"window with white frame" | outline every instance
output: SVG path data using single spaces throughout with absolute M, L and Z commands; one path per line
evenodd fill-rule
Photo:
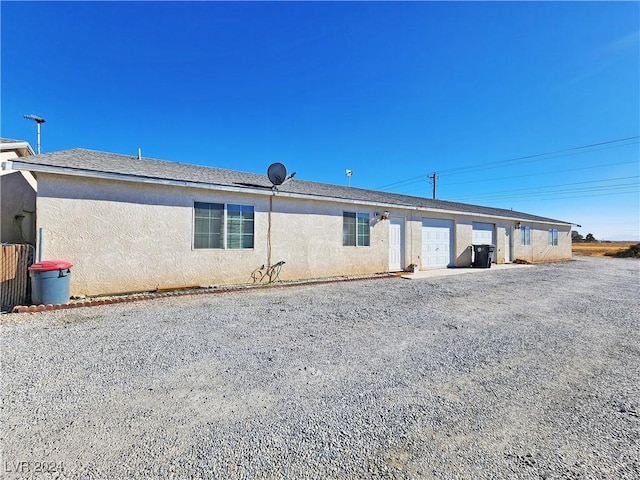
M 349 212 L 343 212 L 343 246 L 370 246 L 370 219 L 369 214 L 365 213 Z
M 254 206 L 194 202 L 194 249 L 251 249 L 254 245 Z
M 558 229 L 549 229 L 548 234 L 548 245 L 553 246 L 557 246 L 558 244 Z
M 528 226 L 521 226 L 521 245 L 526 246 L 530 245 L 530 227 Z

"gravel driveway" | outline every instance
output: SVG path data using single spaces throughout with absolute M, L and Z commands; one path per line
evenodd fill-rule
M 640 263 L 634 260 L 579 257 L 572 262 L 420 280 L 394 278 L 175 298 L 72 310 L 0 316 L 2 359 L 2 472 L 6 478 L 408 478 L 477 479 L 501 478 L 640 479 Z

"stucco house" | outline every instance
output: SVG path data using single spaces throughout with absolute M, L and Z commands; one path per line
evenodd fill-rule
M 268 176 L 81 149 L 74 149 L 10 160 L 2 168 L 34 173 L 37 180 L 37 229 L 42 235 L 42 258 L 72 261 L 71 295 L 90 295 L 251 282 L 253 271 L 283 261 L 280 279 L 288 280 L 401 271 L 416 263 L 420 269 L 470 266 L 472 243 L 495 243 L 497 263 L 520 259 L 532 262 L 571 259 L 571 223 L 513 211 L 293 179 L 274 190 Z

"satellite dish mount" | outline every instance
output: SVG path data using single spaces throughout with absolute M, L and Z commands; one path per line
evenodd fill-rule
M 267 175 L 269 179 L 272 184 L 272 188 L 276 191 L 278 186 L 282 185 L 290 180 L 295 176 L 296 172 L 293 173 L 287 176 L 286 165 L 277 162 L 272 164 L 268 168 Z

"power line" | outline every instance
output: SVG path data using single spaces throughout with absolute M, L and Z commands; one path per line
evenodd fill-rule
M 503 193 L 518 192 L 530 190 L 536 190 L 561 186 L 580 185 L 580 184 L 604 182 L 634 178 L 640 178 L 636 174 L 635 176 L 625 177 L 620 177 L 605 179 L 580 182 L 565 183 L 552 185 L 544 185 L 536 187 L 522 188 L 511 190 L 502 190 L 497 192 L 481 193 L 477 193 L 450 198 L 449 200 L 493 196 L 497 194 Z M 532 177 L 554 173 L 570 172 L 576 170 L 581 170 L 593 168 L 599 168 L 617 165 L 626 165 L 638 162 L 620 162 L 587 167 L 573 168 L 565 170 L 559 170 L 551 172 L 545 172 L 537 174 L 531 174 L 515 175 L 486 180 L 471 180 L 467 182 L 445 183 L 446 186 L 453 185 L 461 185 L 471 183 L 485 183 L 488 181 L 493 181 L 509 179 L 513 178 Z
M 487 163 L 483 163 L 484 168 L 488 165 L 495 165 L 507 163 L 520 160 L 531 159 L 551 155 L 589 148 L 632 140 L 640 138 L 640 136 L 629 137 L 586 145 L 559 150 L 548 152 L 530 155 L 504 160 Z M 475 168 L 478 166 L 474 166 L 470 167 L 461 167 L 443 171 L 440 174 L 447 174 L 451 172 L 455 172 L 461 170 L 465 170 L 469 168 Z
M 489 181 L 497 181 L 507 179 L 519 178 L 561 173 L 605 167 L 632 164 L 637 164 L 637 161 L 632 161 L 630 162 L 623 162 L 607 164 L 595 165 L 584 167 L 544 172 L 521 174 L 523 175 L 514 175 L 510 176 L 493 178 L 450 183 L 445 182 L 444 186 L 449 186 L 466 184 L 477 183 L 485 183 Z
M 517 193 L 554 188 L 559 187 L 578 185 L 588 184 L 631 179 L 640 177 L 638 174 L 634 176 L 618 177 L 613 178 L 579 182 L 575 182 L 543 186 L 524 188 L 520 188 L 512 190 L 505 190 L 501 191 L 477 194 L 465 195 L 453 198 L 485 197 L 497 194 L 516 192 Z M 637 183 L 631 185 L 638 185 Z
M 417 175 L 419 176 L 412 177 L 408 179 L 403 180 L 389 184 L 384 185 L 376 188 L 377 190 L 388 187 L 397 185 L 402 184 L 407 182 L 416 183 L 415 181 L 416 179 L 423 180 L 425 179 L 426 175 Z
M 488 170 L 487 166 L 498 165 L 502 165 L 506 163 L 519 164 L 539 160 L 542 156 L 546 160 L 561 157 L 548 157 L 559 153 L 572 152 L 576 150 L 582 150 L 598 146 L 611 145 L 611 146 L 605 148 L 589 150 L 585 152 L 577 152 L 562 156 L 576 155 L 609 149 L 610 148 L 617 148 L 637 144 L 637 141 L 621 145 L 612 145 L 612 144 L 633 140 L 637 140 L 640 136 L 633 136 L 619 139 L 602 142 L 549 152 L 517 157 L 510 159 L 462 167 L 441 171 L 439 175 L 457 175 L 466 172 L 471 172 L 481 170 Z M 421 174 L 406 179 L 376 187 L 377 190 L 400 185 L 407 186 L 421 181 L 427 179 L 427 174 Z M 525 160 L 521 162 L 517 161 Z
M 634 191 L 639 189 L 638 184 L 634 183 L 627 183 L 625 184 L 617 184 L 608 186 L 586 187 L 558 191 L 536 192 L 524 193 L 521 195 L 515 195 L 516 197 L 525 196 L 535 196 L 556 195 L 554 196 L 562 195 L 566 193 L 571 193 L 583 191 L 598 191 L 621 190 L 625 190 Z M 514 195 L 505 196 L 509 198 L 514 198 Z
M 556 201 L 560 199 L 564 200 L 565 199 L 570 199 L 581 198 L 579 199 L 598 197 L 605 196 L 607 197 L 617 195 L 626 195 L 632 193 L 637 193 L 633 190 L 622 192 L 614 192 L 604 193 L 589 195 L 581 195 L 567 196 L 557 197 L 557 196 L 545 198 L 536 198 L 535 200 L 536 202 L 547 201 Z M 500 197 L 503 198 L 508 198 L 506 197 Z
M 610 149 L 623 147 L 631 145 L 638 144 L 638 141 L 620 145 L 614 145 L 597 149 L 593 149 L 582 152 L 564 153 L 566 154 L 560 155 L 548 156 L 544 158 L 536 158 L 532 160 L 512 161 L 511 165 L 504 165 L 507 167 L 529 163 L 533 163 L 539 161 L 543 161 L 571 156 L 579 155 L 601 151 Z M 492 165 L 492 163 L 487 164 L 482 164 L 475 167 L 469 167 L 464 171 L 462 171 L 451 173 L 447 176 L 459 175 L 479 171 L 483 171 L 503 166 L 499 165 L 491 167 L 487 167 L 487 165 Z
M 595 165 L 587 167 L 580 167 L 573 169 L 568 169 L 556 171 L 535 173 L 518 175 L 513 176 L 501 177 L 493 179 L 486 179 L 472 180 L 464 182 L 446 183 L 445 181 L 445 186 L 466 184 L 473 183 L 485 183 L 488 181 L 494 181 L 506 179 L 517 178 L 530 177 L 550 174 L 555 173 L 559 173 L 580 170 L 587 169 L 600 168 L 610 166 L 624 165 L 631 164 L 637 164 L 636 160 L 629 162 L 621 162 L 610 164 L 605 164 Z M 409 193 L 418 191 L 418 189 L 414 189 L 405 192 Z M 542 187 L 535 187 L 538 188 L 544 188 Z M 483 194 L 476 194 L 479 195 L 485 195 Z M 523 189 L 518 189 L 519 191 Z
M 554 198 L 565 198 L 561 196 L 567 193 L 595 191 L 610 191 L 624 189 L 629 191 L 627 193 L 637 192 L 640 186 L 636 183 L 628 183 L 624 184 L 618 184 L 603 186 L 587 187 L 561 190 L 557 191 L 533 192 L 519 194 L 493 195 L 489 194 L 483 197 L 478 198 L 484 201 L 508 198 L 510 199 L 517 198 L 521 198 L 545 196 L 554 196 Z

